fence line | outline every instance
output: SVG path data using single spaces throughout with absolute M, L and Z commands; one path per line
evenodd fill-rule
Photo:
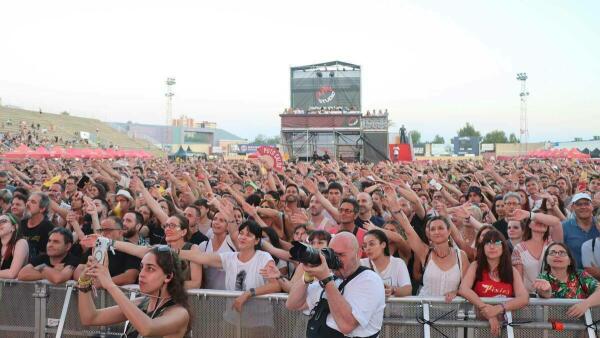
M 58 337 L 84 337 L 88 336 L 119 337 L 123 331 L 124 324 L 105 327 L 83 327 L 79 320 L 73 281 L 60 285 L 53 285 L 45 281 L 25 282 L 0 279 L 0 337 L 46 337 L 50 335 Z M 241 314 L 231 310 L 232 300 L 242 292 L 219 290 L 196 289 L 188 291 L 193 314 L 192 332 L 194 337 L 304 337 L 308 316 L 299 312 L 289 311 L 285 308 L 286 294 L 272 294 L 255 297 L 246 303 Z M 491 337 L 487 320 L 477 317 L 472 305 L 459 296 L 449 303 L 445 303 L 443 297 L 411 297 L 395 298 L 387 299 L 384 320 L 384 326 L 379 337 L 387 338 L 400 336 L 457 338 Z M 583 319 L 570 319 L 565 316 L 566 309 L 581 300 L 559 299 L 540 299 L 532 298 L 526 307 L 517 311 L 507 313 L 507 323 L 503 330 L 503 337 L 568 337 L 581 336 L 596 337 L 596 321 L 600 320 L 600 309 L 587 310 Z M 100 290 L 95 301 L 99 308 L 116 304 L 108 294 Z M 483 301 L 490 304 L 497 304 L 507 301 L 501 298 L 488 298 Z M 126 286 L 132 300 L 138 286 Z M 559 321 L 562 327 L 559 332 L 550 321 Z

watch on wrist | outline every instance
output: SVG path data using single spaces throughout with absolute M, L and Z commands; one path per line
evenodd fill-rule
M 329 276 L 319 281 L 320 286 L 324 289 L 328 283 L 334 280 L 334 276 L 332 275 Z
M 249 290 L 251 297 L 255 297 L 256 296 L 256 292 L 255 288 L 250 288 Z

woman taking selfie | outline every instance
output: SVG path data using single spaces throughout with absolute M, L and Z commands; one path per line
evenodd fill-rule
M 78 308 L 82 325 L 97 326 L 111 325 L 129 321 L 124 336 L 128 338 L 155 336 L 169 338 L 184 337 L 189 332 L 191 316 L 188 305 L 187 294 L 184 288 L 180 261 L 175 253 L 167 246 L 158 246 L 149 251 L 142 259 L 139 277 L 139 285 L 140 291 L 144 296 L 131 301 L 112 280 L 107 267 L 90 257 L 85 270 L 78 281 Z M 106 290 L 118 305 L 111 307 L 97 310 L 91 292 L 95 280 L 96 285 Z

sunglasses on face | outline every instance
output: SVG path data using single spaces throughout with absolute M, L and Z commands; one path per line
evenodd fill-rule
M 485 242 L 484 245 L 490 247 L 490 246 L 501 247 L 502 245 L 502 241 L 500 240 L 495 240 L 497 241 L 490 240 L 492 241 Z

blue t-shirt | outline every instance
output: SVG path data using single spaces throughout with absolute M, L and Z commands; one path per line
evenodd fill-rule
M 594 238 L 600 236 L 600 232 L 596 226 L 597 222 L 596 218 L 593 218 L 593 224 L 590 230 L 586 232 L 578 225 L 575 217 L 566 220 L 562 222 L 564 238 L 564 243 L 568 246 L 576 260 L 578 270 L 579 269 L 583 269 L 582 260 L 582 255 L 581 248 L 584 242 Z

